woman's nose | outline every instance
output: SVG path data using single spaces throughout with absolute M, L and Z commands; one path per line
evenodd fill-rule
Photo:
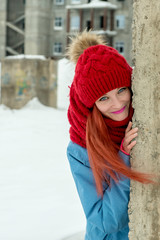
M 112 105 L 117 109 L 121 107 L 122 107 L 122 105 L 120 101 L 117 97 L 114 97 L 112 100 L 113 105 L 112 103 Z

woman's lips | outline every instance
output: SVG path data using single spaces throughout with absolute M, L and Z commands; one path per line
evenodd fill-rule
M 121 110 L 113 112 L 111 113 L 116 114 L 122 113 L 125 109 L 126 106 L 124 106 Z

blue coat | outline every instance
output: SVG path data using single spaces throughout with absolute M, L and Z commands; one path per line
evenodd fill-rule
M 130 180 L 123 177 L 117 184 L 111 179 L 111 188 L 106 185 L 104 188 L 104 194 L 103 199 L 97 195 L 94 177 L 89 163 L 87 151 L 86 149 L 76 144 L 77 143 L 70 142 L 67 149 L 67 154 L 71 169 L 74 180 L 76 185 L 79 196 L 84 210 L 87 221 L 85 240 L 128 240 L 128 234 L 129 230 L 128 225 L 128 205 L 130 189 Z M 120 151 L 119 152 L 126 165 L 130 166 L 130 161 L 129 156 Z

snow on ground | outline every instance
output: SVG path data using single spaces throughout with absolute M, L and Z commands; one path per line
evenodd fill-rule
M 22 110 L 11 110 L 0 104 L 0 144 L 1 148 L 0 173 L 0 239 L 5 240 L 60 240 L 71 234 L 85 230 L 85 219 L 83 212 L 75 187 L 66 155 L 66 148 L 69 140 L 67 114 L 66 110 L 59 110 L 44 106 L 36 99 L 32 99 Z

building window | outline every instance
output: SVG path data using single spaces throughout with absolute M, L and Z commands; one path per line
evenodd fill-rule
M 89 20 L 86 21 L 86 26 L 88 32 L 91 28 L 91 21 Z
M 116 51 L 117 49 L 119 53 L 123 55 L 124 53 L 124 42 L 116 42 L 116 47 L 115 45 Z
M 100 28 L 103 28 L 104 26 L 104 16 L 100 16 Z
M 25 20 L 23 18 L 22 23 L 22 28 L 24 31 L 25 27 Z
M 54 25 L 54 29 L 62 29 L 62 17 L 55 17 Z
M 124 29 L 125 27 L 125 16 L 121 15 L 117 16 L 116 17 L 116 27 L 119 29 Z
M 54 45 L 54 54 L 60 55 L 61 53 L 62 55 L 62 43 L 58 42 L 55 42 Z
M 81 0 L 72 0 L 72 4 L 77 4 L 81 3 Z
M 78 16 L 72 16 L 71 19 L 71 30 L 79 30 L 80 28 L 80 17 Z
M 63 5 L 64 4 L 64 0 L 55 0 L 55 4 L 58 5 Z

